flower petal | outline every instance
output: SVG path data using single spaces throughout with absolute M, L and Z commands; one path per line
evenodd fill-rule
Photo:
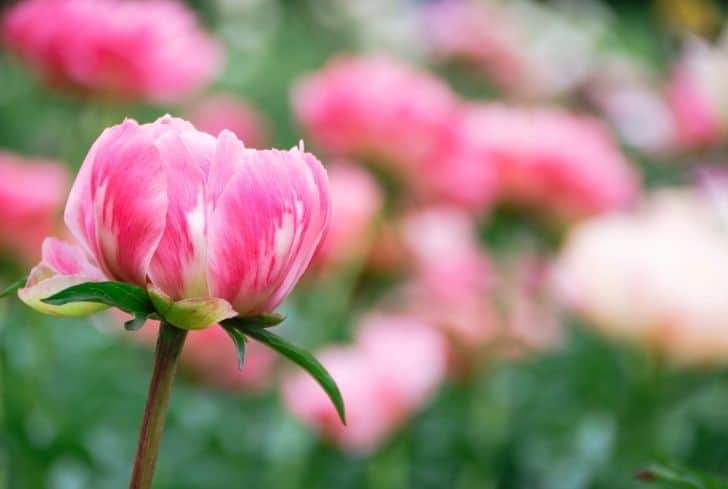
M 133 121 L 127 120 L 121 124 L 105 131 L 91 149 L 71 192 L 66 212 L 66 222 L 76 237 L 85 244 L 108 276 L 116 280 L 145 286 L 148 265 L 165 228 L 165 216 L 167 207 L 166 179 L 162 161 L 150 133 Z
M 208 295 L 206 276 L 206 224 L 207 216 L 205 188 L 205 177 L 201 166 L 191 155 L 179 134 L 169 132 L 159 138 L 156 143 L 166 168 L 168 204 L 165 230 L 150 263 L 148 271 L 149 277 L 154 284 L 174 299 Z
M 330 202 L 325 171 L 316 158 L 297 149 L 289 151 L 245 151 L 243 164 L 221 195 L 211 216 L 208 230 L 208 283 L 213 296 L 223 298 L 231 302 L 240 315 L 249 315 L 273 310 L 286 296 L 305 270 L 327 226 L 330 212 Z
M 69 287 L 83 283 L 104 280 L 104 276 L 98 268 L 88 260 L 84 252 L 80 247 L 66 243 L 54 238 L 47 238 L 42 245 L 43 261 L 32 270 L 25 287 L 18 291 L 19 298 L 29 306 L 37 311 L 47 314 L 63 316 L 82 316 L 103 310 L 109 307 L 102 304 L 86 302 L 81 302 L 66 304 L 62 306 L 52 306 L 41 301 Z

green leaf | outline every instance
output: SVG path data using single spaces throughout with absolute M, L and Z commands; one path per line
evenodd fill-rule
M 246 343 L 247 339 L 244 333 L 238 329 L 233 326 L 221 325 L 228 334 L 232 340 L 235 345 L 237 351 L 238 363 L 238 370 L 242 369 L 244 364 Z
M 143 327 L 147 319 L 147 316 L 140 316 L 138 315 L 133 318 L 129 320 L 124 323 L 124 328 L 128 331 L 134 331 L 138 330 Z
M 233 326 L 240 330 L 248 336 L 268 346 L 284 356 L 308 372 L 324 390 L 334 405 L 342 423 L 346 424 L 344 403 L 339 389 L 334 380 L 322 364 L 310 353 L 291 344 L 282 338 L 263 328 L 245 325 L 240 325 L 239 317 L 223 321 L 224 326 Z
M 655 464 L 649 467 L 641 470 L 636 473 L 635 477 L 639 480 L 646 483 L 655 484 L 660 488 L 669 489 L 728 489 L 728 483 L 708 474 L 704 474 L 693 470 L 681 469 Z
M 87 282 L 67 288 L 41 301 L 51 305 L 62 305 L 74 302 L 95 302 L 118 308 L 132 314 L 136 317 L 147 317 L 155 312 L 154 306 L 150 300 L 145 289 L 134 285 L 117 282 Z
M 28 276 L 26 276 L 20 279 L 19 279 L 11 284 L 0 292 L 0 299 L 8 296 L 14 293 L 18 290 L 24 287 L 28 279 Z
M 264 313 L 253 316 L 246 316 L 244 317 L 240 316 L 226 320 L 229 324 L 233 322 L 236 327 L 246 327 L 267 328 L 275 326 L 281 323 L 285 320 L 285 316 L 278 313 Z

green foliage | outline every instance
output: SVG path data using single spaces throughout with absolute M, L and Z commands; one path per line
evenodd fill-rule
M 26 276 L 19 279 L 12 283 L 0 292 L 0 299 L 7 297 L 16 292 L 26 284 L 28 277 Z

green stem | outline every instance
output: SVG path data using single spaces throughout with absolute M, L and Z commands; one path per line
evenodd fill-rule
M 162 434 L 178 360 L 188 332 L 165 323 L 161 323 L 156 347 L 154 365 L 147 398 L 129 489 L 149 489 L 151 486 Z

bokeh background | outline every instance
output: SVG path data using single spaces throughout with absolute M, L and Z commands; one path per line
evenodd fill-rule
M 189 119 L 202 131 L 233 130 L 250 148 L 291 147 L 302 143 L 329 168 L 334 208 L 333 227 L 296 291 L 280 309 L 287 317 L 280 334 L 316 353 L 341 385 L 350 425 L 342 427 L 321 391 L 287 363 L 254 344 L 243 369 L 237 371 L 234 348 L 220 328 L 191 333 L 174 393 L 155 481 L 155 488 L 509 488 L 552 489 L 668 487 L 719 488 L 728 476 L 728 107 L 728 39 L 723 34 L 728 2 L 705 0 L 606 1 L 464 0 L 191 0 L 186 3 L 122 0 L 28 0 L 0 3 L 0 286 L 12 283 L 38 261 L 43 236 L 65 236 L 61 212 L 74 174 L 99 132 L 127 116 L 147 123 L 167 113 Z M 107 314 L 72 320 L 40 316 L 13 299 L 0 302 L 0 488 L 76 489 L 126 487 L 151 366 L 155 324 L 135 333 L 122 330 L 123 317 Z

